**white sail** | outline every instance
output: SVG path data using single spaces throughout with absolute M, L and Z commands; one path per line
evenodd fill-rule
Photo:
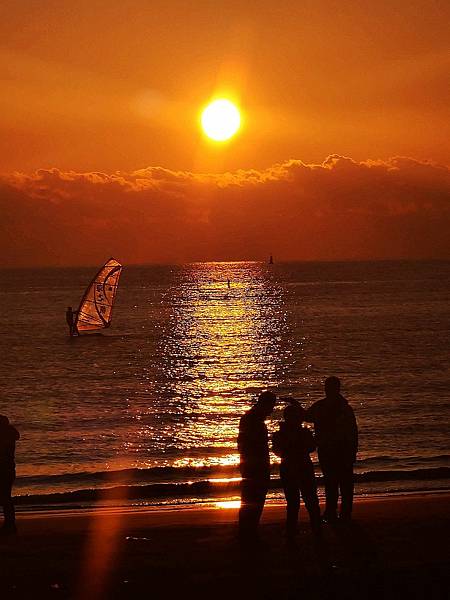
M 88 287 L 81 301 L 75 320 L 75 326 L 78 332 L 98 330 L 109 327 L 111 322 L 113 305 L 118 286 L 120 275 L 123 267 L 119 262 L 111 257 L 98 272 Z

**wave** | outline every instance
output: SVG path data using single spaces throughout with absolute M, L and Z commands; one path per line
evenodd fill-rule
M 85 503 L 107 502 L 113 500 L 122 502 L 126 501 L 173 497 L 174 498 L 188 496 L 192 498 L 218 496 L 224 496 L 238 492 L 240 483 L 239 478 L 232 478 L 228 479 L 203 479 L 199 481 L 158 483 L 139 485 L 119 485 L 110 487 L 82 489 L 44 494 L 31 494 L 16 496 L 15 501 L 18 505 L 79 503 Z M 367 471 L 354 474 L 356 482 L 386 482 L 410 480 L 422 482 L 440 480 L 450 480 L 450 467 L 436 467 L 401 471 L 396 470 Z M 277 478 L 272 478 L 270 488 L 275 489 L 281 488 L 281 481 Z M 317 479 L 319 485 L 323 484 L 320 474 Z
M 199 467 L 191 466 L 180 467 L 166 466 L 159 466 L 147 468 L 130 468 L 126 469 L 90 472 L 79 472 L 49 475 L 27 476 L 21 476 L 16 479 L 18 484 L 26 484 L 27 486 L 39 484 L 68 484 L 83 481 L 103 481 L 107 482 L 134 481 L 141 482 L 165 479 L 176 480 L 192 477 L 204 477 L 223 474 L 237 473 L 238 469 L 237 465 L 224 466 L 203 466 Z
M 383 455 L 370 457 L 363 459 L 358 459 L 357 466 L 368 465 L 399 464 L 411 465 L 432 463 L 439 462 L 448 462 L 450 459 L 450 455 L 446 454 L 439 454 L 441 455 L 421 456 L 417 456 L 417 455 L 400 457 L 389 455 Z
M 117 483 L 133 482 L 137 484 L 164 480 L 176 482 L 188 478 L 203 478 L 223 476 L 231 476 L 239 473 L 238 465 L 212 465 L 210 466 L 158 466 L 146 468 L 130 468 L 117 470 L 97 471 L 90 472 L 85 471 L 57 474 L 29 475 L 19 476 L 16 481 L 17 486 L 51 485 L 78 484 L 83 482 L 90 483 L 100 482 Z M 384 455 L 359 459 L 356 465 L 356 471 L 374 466 L 373 472 L 380 471 L 385 472 L 384 466 L 390 467 L 397 472 L 404 470 L 409 471 L 415 468 L 432 463 L 444 463 L 449 461 L 450 455 L 444 454 L 426 457 L 422 456 L 412 456 L 400 457 Z M 278 470 L 277 465 L 272 465 L 273 474 Z M 435 465 L 436 468 L 442 465 Z

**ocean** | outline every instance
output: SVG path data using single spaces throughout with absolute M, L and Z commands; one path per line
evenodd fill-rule
M 264 388 L 300 399 L 306 407 L 323 396 L 323 379 L 331 374 L 341 377 L 344 393 L 355 410 L 360 430 L 360 450 L 356 467 L 357 494 L 371 494 L 450 489 L 448 410 L 450 391 L 449 340 L 450 261 L 391 262 L 201 263 L 172 266 L 125 266 L 115 304 L 112 326 L 102 334 L 69 339 L 65 319 L 66 306 L 76 306 L 97 267 L 0 270 L 1 413 L 6 414 L 22 434 L 16 450 L 17 472 L 15 492 L 19 506 L 86 505 L 93 503 L 174 504 L 238 498 L 238 458 L 236 443 L 239 418 Z M 272 499 L 281 496 L 274 456 Z M 283 405 L 279 404 L 268 424 L 272 432 L 281 418 Z

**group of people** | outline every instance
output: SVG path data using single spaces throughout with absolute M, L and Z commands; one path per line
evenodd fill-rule
M 297 533 L 300 498 L 302 497 L 309 515 L 312 532 L 320 537 L 322 523 L 333 523 L 338 520 L 346 522 L 351 519 L 354 487 L 353 470 L 358 448 L 358 428 L 353 410 L 341 393 L 340 380 L 336 377 L 328 377 L 325 382 L 325 398 L 313 404 L 307 411 L 298 400 L 291 398 L 278 399 L 287 403 L 279 429 L 272 435 L 272 451 L 281 458 L 280 477 L 287 504 L 286 535 L 292 541 Z M 277 399 L 273 393 L 266 391 L 261 394 L 256 402 L 240 420 L 238 443 L 242 481 L 241 486 L 241 506 L 239 514 L 239 536 L 244 541 L 254 541 L 258 539 L 258 528 L 270 482 L 270 460 L 269 435 L 265 422 L 274 409 Z M 321 516 L 313 465 L 310 455 L 316 448 L 324 481 L 326 501 L 325 511 Z M 314 423 L 314 435 L 304 426 L 304 422 Z M 338 505 L 339 493 L 341 497 L 339 516 Z
M 358 430 L 353 410 L 340 392 L 340 380 L 336 377 L 329 377 L 325 382 L 325 398 L 315 403 L 306 411 L 298 400 L 291 398 L 279 398 L 287 404 L 283 414 L 284 418 L 272 439 L 272 451 L 281 458 L 280 476 L 287 504 L 286 532 L 289 539 L 294 539 L 297 531 L 300 501 L 302 497 L 309 515 L 312 530 L 315 535 L 320 536 L 322 522 L 333 523 L 338 519 L 346 521 L 351 518 L 353 498 L 353 465 L 356 459 L 358 444 Z M 265 422 L 274 409 L 277 399 L 273 393 L 266 391 L 261 394 L 255 404 L 240 420 L 238 443 L 242 479 L 241 488 L 241 506 L 239 514 L 239 531 L 241 539 L 249 541 L 257 539 L 259 522 L 261 517 L 270 483 L 270 456 L 268 431 Z M 20 436 L 16 428 L 12 426 L 6 416 L 0 414 L 0 500 L 4 513 L 4 524 L 0 532 L 5 535 L 16 532 L 14 504 L 11 495 L 12 487 L 15 477 L 15 445 Z M 326 502 L 325 512 L 321 517 L 314 470 L 310 455 L 316 448 L 324 479 Z M 307 427 L 302 426 L 304 422 L 314 423 L 314 437 Z M 341 496 L 340 512 L 338 517 L 337 511 L 339 492 Z

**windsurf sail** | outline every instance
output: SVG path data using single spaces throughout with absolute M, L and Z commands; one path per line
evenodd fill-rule
M 76 330 L 80 333 L 84 331 L 93 331 L 109 327 L 111 323 L 113 306 L 123 265 L 111 257 L 101 268 L 97 273 L 89 285 L 81 301 L 74 323 Z

